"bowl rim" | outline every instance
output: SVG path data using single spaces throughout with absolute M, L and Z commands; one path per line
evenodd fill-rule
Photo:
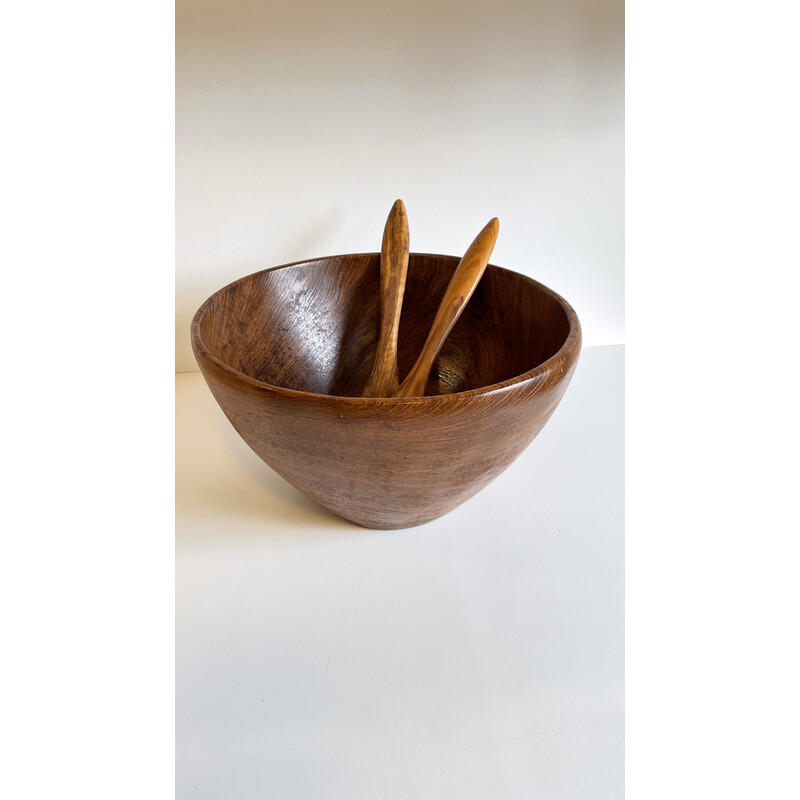
M 574 309 L 561 295 L 535 279 L 514 270 L 489 263 L 486 267 L 516 275 L 550 295 L 565 312 L 569 325 L 567 336 L 557 351 L 547 359 L 531 369 L 509 379 L 482 387 L 446 394 L 405 397 L 363 397 L 317 393 L 293 389 L 258 380 L 230 366 L 213 354 L 203 340 L 200 330 L 201 321 L 216 297 L 237 285 L 265 273 L 283 269 L 339 259 L 365 257 L 381 257 L 379 252 L 349 253 L 304 259 L 255 271 L 234 280 L 217 290 L 203 302 L 194 315 L 190 328 L 191 340 L 195 353 L 224 373 L 255 388 L 291 398 L 319 401 L 330 400 L 339 403 L 346 402 L 362 406 L 409 405 L 422 404 L 429 405 L 433 402 L 447 402 L 501 392 L 511 387 L 536 381 L 573 355 L 577 356 L 580 352 L 582 336 L 580 322 Z M 443 254 L 414 252 L 409 255 L 447 259 L 458 263 L 461 257 Z

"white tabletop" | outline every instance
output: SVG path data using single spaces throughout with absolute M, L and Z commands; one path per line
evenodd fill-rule
M 563 401 L 542 433 L 510 468 L 474 498 L 439 520 L 405 531 L 369 531 L 342 520 L 296 492 L 253 454 L 225 419 L 198 372 L 176 376 L 177 799 L 248 798 L 366 800 L 389 798 L 481 800 L 515 798 L 623 798 L 623 463 L 623 346 L 585 348 Z

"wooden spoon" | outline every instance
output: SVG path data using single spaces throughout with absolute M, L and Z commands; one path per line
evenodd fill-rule
M 426 341 L 416 362 L 393 396 L 400 397 L 415 397 L 424 395 L 428 378 L 434 362 L 451 330 L 468 302 L 485 270 L 494 247 L 499 231 L 499 219 L 493 218 L 482 230 L 468 248 L 458 265 L 446 289 Z
M 400 317 L 409 259 L 409 236 L 406 210 L 402 200 L 397 199 L 387 218 L 383 236 L 380 267 L 380 328 L 375 358 L 371 374 L 362 393 L 362 397 L 392 397 L 398 389 L 399 381 L 397 359 L 397 341 Z

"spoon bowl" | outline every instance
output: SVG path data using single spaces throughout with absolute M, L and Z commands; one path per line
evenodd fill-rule
M 434 362 L 422 397 L 361 397 L 376 358 L 381 255 L 374 253 L 336 256 L 295 263 L 249 275 L 218 291 L 199 308 L 191 327 L 192 348 L 204 378 L 229 421 L 247 443 L 272 469 L 303 493 L 344 518 L 371 529 L 408 528 L 434 519 L 462 504 L 504 471 L 534 439 L 556 408 L 572 376 L 580 352 L 581 332 L 577 314 L 561 296 L 529 277 L 490 264 Z M 397 351 L 400 379 L 411 370 L 426 340 L 442 296 L 459 262 L 459 257 L 410 253 Z

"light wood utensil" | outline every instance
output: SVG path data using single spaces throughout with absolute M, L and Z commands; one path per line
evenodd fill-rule
M 434 362 L 449 334 L 473 293 L 485 270 L 497 239 L 499 228 L 499 219 L 493 218 L 482 230 L 468 248 L 458 265 L 446 289 L 425 343 L 416 362 L 393 396 L 398 397 L 416 397 L 424 395 L 428 378 Z
M 397 199 L 387 217 L 382 242 L 380 269 L 380 324 L 377 348 L 372 371 L 362 394 L 363 397 L 391 397 L 397 392 L 399 385 L 397 357 L 397 338 L 409 258 L 409 236 L 407 214 L 402 200 Z

